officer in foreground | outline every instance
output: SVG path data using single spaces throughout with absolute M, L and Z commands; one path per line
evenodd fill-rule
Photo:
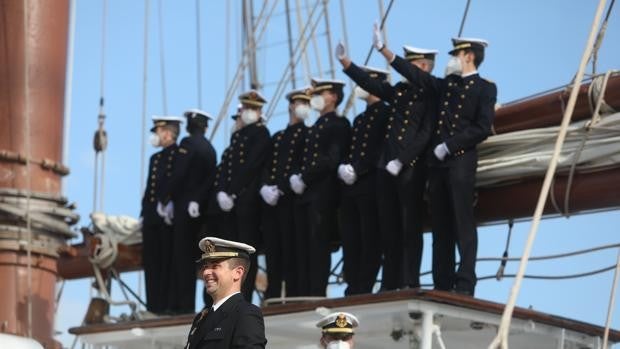
M 261 310 L 256 306 L 246 301 L 240 291 L 250 267 L 250 255 L 255 252 L 255 248 L 247 244 L 211 237 L 206 237 L 200 241 L 199 246 L 203 253 L 199 261 L 202 265 L 202 276 L 205 283 L 207 292 L 213 300 L 213 306 L 209 309 L 205 309 L 194 318 L 188 337 L 185 349 L 244 348 L 265 348 L 266 343 L 264 322 Z
M 335 312 L 326 316 L 317 323 L 316 326 L 322 329 L 322 335 L 320 341 L 320 347 L 324 349 L 350 349 L 354 348 L 354 340 L 355 328 L 358 327 L 359 323 L 358 319 L 352 314 L 344 312 Z

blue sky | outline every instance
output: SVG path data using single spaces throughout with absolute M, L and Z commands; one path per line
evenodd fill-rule
M 473 0 L 463 35 L 484 38 L 490 42 L 480 73 L 498 85 L 498 102 L 503 103 L 568 83 L 576 72 L 596 8 L 595 1 L 531 0 L 509 1 Z M 152 114 L 163 114 L 159 34 L 161 26 L 163 35 L 168 113 L 179 115 L 186 109 L 198 106 L 197 81 L 201 81 L 203 108 L 216 116 L 221 107 L 228 84 L 226 79 L 233 76 L 240 54 L 240 1 L 230 1 L 230 21 L 227 26 L 227 3 L 223 1 L 201 1 L 201 17 L 202 77 L 197 76 L 196 49 L 196 5 L 194 0 L 161 0 L 163 22 L 158 21 L 158 0 L 150 3 L 148 36 L 147 124 Z M 141 188 L 140 161 L 155 151 L 148 145 L 146 154 L 141 154 L 141 137 L 149 131 L 142 128 L 143 52 L 144 1 L 108 0 L 105 60 L 105 75 L 106 129 L 110 138 L 106 157 L 105 212 L 111 214 L 125 214 L 137 217 L 140 209 Z M 64 193 L 71 201 L 75 201 L 82 218 L 80 225 L 88 225 L 88 215 L 92 209 L 93 158 L 92 135 L 96 128 L 100 92 L 102 0 L 78 0 L 77 4 L 71 114 L 66 138 L 71 175 L 66 179 Z M 457 34 L 466 1 L 412 1 L 396 0 L 386 24 L 389 46 L 398 53 L 403 44 L 439 49 L 435 73 L 441 75 L 447 60 L 451 37 Z M 613 274 L 609 272 L 584 279 L 557 282 L 525 280 L 518 302 L 522 306 L 601 325 L 605 322 L 608 298 Z M 620 216 L 618 210 L 567 218 L 547 219 L 542 222 L 532 255 L 553 254 L 620 241 L 617 227 Z M 288 62 L 284 5 L 281 1 L 259 47 L 270 47 L 258 50 L 259 79 L 265 84 L 264 95 L 271 100 L 275 86 Z M 379 17 L 377 0 L 344 0 L 349 53 L 354 61 L 362 63 L 370 47 L 372 23 Z M 89 299 L 88 280 L 67 282 L 61 301 L 56 329 L 64 333 L 58 337 L 67 347 L 73 338 L 65 333 L 67 328 L 80 324 Z M 530 263 L 527 273 L 560 275 L 587 271 L 611 265 L 616 261 L 616 250 L 607 250 L 593 255 L 545 262 Z M 620 15 L 617 6 L 612 13 L 606 37 L 599 53 L 598 72 L 620 68 Z M 504 248 L 507 225 L 479 228 L 479 257 L 501 256 Z M 478 284 L 477 297 L 500 302 L 506 302 L 513 279 L 501 281 L 485 281 Z M 334 46 L 344 36 L 339 1 L 330 1 L 329 6 L 330 28 Z M 530 223 L 515 224 L 510 249 L 510 256 L 521 255 Z M 322 70 L 327 70 L 329 65 L 323 26 L 319 26 L 317 39 Z M 219 155 L 226 144 L 231 124 L 225 120 L 213 142 Z M 478 263 L 478 276 L 495 274 L 498 263 Z M 272 133 L 285 126 L 286 118 L 277 112 L 268 125 Z M 431 240 L 427 233 L 422 270 L 429 270 Z M 374 52 L 368 65 L 384 67 L 385 61 Z M 312 50 L 309 57 L 314 75 L 319 71 Z M 613 327 L 620 328 L 620 309 L 617 305 Z M 125 275 L 128 282 L 136 286 L 137 273 Z M 516 273 L 518 263 L 509 263 L 506 273 Z M 336 78 L 346 78 L 336 65 Z M 282 101 L 269 101 L 278 104 L 277 111 L 283 111 Z M 333 289 L 332 295 L 341 295 L 341 289 Z M 228 111 L 233 112 L 236 99 Z

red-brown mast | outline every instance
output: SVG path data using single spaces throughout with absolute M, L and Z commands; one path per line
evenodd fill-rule
M 30 334 L 48 349 L 60 346 L 52 339 L 54 322 L 58 251 L 72 235 L 65 219 L 74 222 L 76 218 L 61 197 L 61 177 L 69 172 L 62 164 L 63 118 L 69 13 L 69 0 L 2 0 L 0 6 L 0 284 L 0 331 L 25 336 Z M 27 258 L 30 249 L 32 258 Z

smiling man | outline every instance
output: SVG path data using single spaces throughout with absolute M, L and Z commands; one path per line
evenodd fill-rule
M 259 308 L 245 300 L 240 291 L 250 266 L 250 255 L 255 252 L 255 248 L 247 244 L 210 237 L 206 237 L 200 241 L 199 246 L 203 253 L 199 262 L 202 263 L 202 275 L 207 292 L 213 298 L 213 306 L 209 309 L 205 309 L 195 317 L 189 335 L 185 349 L 240 348 L 265 348 L 266 343 L 264 323 L 262 314 Z

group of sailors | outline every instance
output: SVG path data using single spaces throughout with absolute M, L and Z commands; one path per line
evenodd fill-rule
M 331 267 L 331 252 L 342 244 L 345 295 L 371 293 L 382 266 L 380 291 L 419 287 L 424 216 L 430 213 L 433 236 L 433 280 L 435 289 L 473 295 L 476 283 L 475 264 L 477 249 L 477 234 L 473 208 L 477 155 L 476 146 L 491 134 L 497 90 L 494 84 L 480 77 L 477 70 L 484 58 L 486 40 L 455 37 L 444 79 L 432 75 L 437 51 L 405 46 L 403 57 L 396 55 L 383 42 L 376 27 L 372 44 L 404 79 L 392 85 L 387 71 L 353 64 L 341 43 L 335 53 L 345 73 L 357 84 L 354 95 L 366 102 L 366 109 L 351 122 L 336 111 L 343 101 L 345 83 L 338 80 L 313 79 L 310 87 L 287 93 L 289 120 L 287 127 L 271 136 L 262 117 L 262 107 L 268 102 L 258 91 L 252 90 L 239 95 L 240 106 L 235 116 L 235 129 L 217 167 L 215 151 L 204 135 L 212 116 L 202 110 L 190 110 L 184 113 L 188 136 L 177 142 L 182 117 L 154 117 L 153 144 L 163 148 L 151 156 L 147 184 L 142 203 L 143 233 L 143 262 L 145 272 L 148 310 L 157 313 L 194 313 L 196 261 L 199 257 L 198 240 L 207 235 L 263 247 L 269 283 L 264 297 L 325 296 Z M 241 292 L 251 301 L 257 271 L 255 253 Z M 313 109 L 320 115 L 310 127 L 305 122 Z M 459 251 L 460 263 L 456 268 L 455 249 Z

